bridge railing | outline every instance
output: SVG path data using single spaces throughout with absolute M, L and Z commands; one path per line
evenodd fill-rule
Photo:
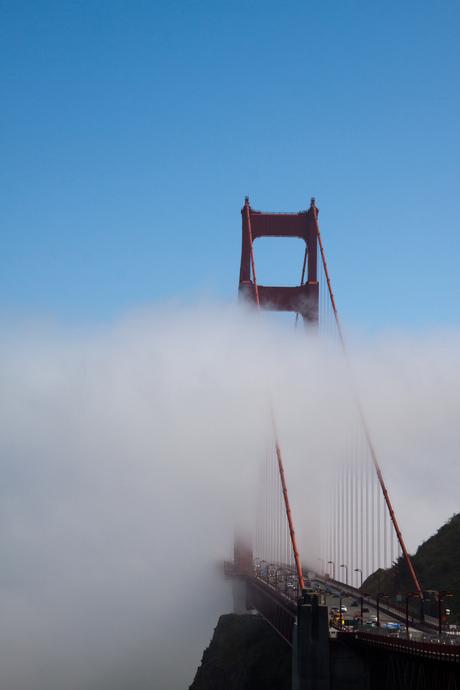
M 442 641 L 435 637 L 431 639 L 407 639 L 393 635 L 387 634 L 383 631 L 378 629 L 374 629 L 365 632 L 357 631 L 350 633 L 338 633 L 338 636 L 352 636 L 363 643 L 372 645 L 393 653 L 402 653 L 420 657 L 452 662 L 460 663 L 460 646 L 458 638 L 453 642 L 442 637 Z

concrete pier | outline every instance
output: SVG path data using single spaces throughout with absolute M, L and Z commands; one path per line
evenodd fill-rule
M 330 690 L 330 671 L 329 630 L 328 607 L 319 604 L 317 595 L 304 592 L 302 599 L 298 604 L 297 621 L 294 628 L 293 647 L 292 690 Z

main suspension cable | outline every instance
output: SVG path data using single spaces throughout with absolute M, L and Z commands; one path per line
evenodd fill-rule
M 358 410 L 371 456 L 389 513 L 402 551 L 419 597 L 423 601 L 423 594 L 414 569 L 401 532 L 390 500 L 373 444 L 371 439 L 370 434 L 354 381 L 352 370 L 342 330 L 340 323 L 327 267 L 326 261 L 317 219 L 317 212 L 316 207 L 312 204 L 318 239 L 322 260 L 327 282 L 331 302 L 338 331 L 346 363 L 349 371 Z

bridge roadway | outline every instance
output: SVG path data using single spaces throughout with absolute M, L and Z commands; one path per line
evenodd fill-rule
M 256 609 L 293 649 L 293 690 L 418 690 L 460 690 L 460 645 L 454 636 L 446 636 L 441 640 L 433 633 L 424 632 L 419 624 L 399 635 L 391 634 L 383 627 L 350 627 L 346 631 L 331 628 L 325 606 L 321 606 L 323 594 L 310 591 L 299 598 L 296 590 L 276 582 L 276 578 L 264 577 L 235 570 L 233 564 L 226 563 L 225 574 L 233 580 L 235 608 L 236 612 L 243 612 L 244 607 Z M 318 583 L 329 586 L 338 596 L 325 597 L 328 608 L 340 601 L 340 593 L 350 589 L 353 597 L 360 592 L 341 583 L 318 579 Z M 381 622 L 402 619 L 401 610 L 388 605 L 382 612 Z M 368 602 L 369 616 L 376 612 L 376 601 Z M 238 599 L 240 611 L 235 606 Z M 349 607 L 356 611 L 359 607 Z M 342 595 L 342 602 L 347 601 Z
M 363 624 L 354 626 L 348 631 L 360 635 L 378 635 L 379 642 L 375 641 L 374 644 L 382 644 L 385 635 L 394 639 L 399 634 L 399 638 L 409 640 L 423 644 L 447 643 L 451 646 L 460 646 L 460 638 L 455 635 L 444 635 L 439 639 L 437 625 L 423 624 L 412 609 L 409 616 L 409 631 L 405 627 L 406 617 L 405 609 L 390 602 L 384 598 L 380 598 L 378 615 L 380 627 L 376 627 L 377 607 L 377 599 L 374 595 L 363 598 Z M 255 607 L 290 645 L 292 645 L 292 629 L 297 613 L 297 608 L 300 592 L 294 587 L 287 587 L 285 579 L 278 583 L 275 576 L 262 575 L 257 573 L 245 576 L 248 592 L 248 603 L 251 599 Z M 361 615 L 361 591 L 341 582 L 316 576 L 307 592 L 318 595 L 319 603 L 327 606 L 329 619 L 332 607 L 347 607 L 345 612 L 342 608 L 344 622 L 352 621 L 355 615 Z M 330 636 L 334 636 L 338 630 L 344 630 L 343 626 L 338 621 L 330 626 Z M 385 628 L 387 623 L 396 623 L 400 626 L 399 633 Z M 232 574 L 230 566 L 227 571 L 228 576 Z M 330 593 L 325 589 L 330 588 Z
M 344 607 L 342 619 L 349 620 L 353 619 L 355 615 L 361 615 L 361 598 L 362 592 L 359 590 L 339 581 L 327 580 L 317 576 L 312 584 L 313 586 L 311 589 L 315 590 L 315 584 L 319 585 L 319 592 L 321 599 L 321 603 L 328 606 L 328 613 L 330 617 L 332 607 Z M 379 606 L 379 623 L 383 627 L 388 623 L 397 623 L 405 628 L 405 624 L 402 619 L 402 612 L 398 609 L 394 609 L 389 602 L 384 599 L 380 599 Z M 375 627 L 375 619 L 377 616 L 377 602 L 376 598 L 372 596 L 363 598 L 363 619 L 364 625 L 368 624 L 368 627 Z M 330 588 L 330 594 L 325 590 Z M 347 595 L 341 596 L 342 592 Z
M 361 615 L 361 592 L 356 589 L 338 581 L 326 580 L 317 576 L 311 586 L 307 588 L 307 592 L 318 595 L 320 603 L 328 607 L 328 614 L 330 618 L 332 607 L 342 608 L 343 620 L 348 621 L 353 619 L 355 615 Z M 251 577 L 254 581 L 254 587 L 258 592 L 258 600 L 261 600 L 261 588 L 267 588 L 267 595 L 270 591 L 273 596 L 280 599 L 287 608 L 291 609 L 294 618 L 296 614 L 297 602 L 300 595 L 299 590 L 293 587 L 287 587 L 285 579 L 278 583 L 275 576 L 271 577 L 256 574 Z M 405 632 L 405 611 L 400 607 L 396 607 L 383 598 L 379 601 L 379 624 L 384 630 L 387 623 L 398 623 Z M 365 597 L 363 601 L 363 619 L 365 628 L 375 628 L 375 620 L 377 616 L 377 602 L 376 597 Z M 411 612 L 410 621 L 413 627 L 408 628 L 411 636 L 417 631 L 428 633 L 430 628 L 421 627 L 419 617 Z M 326 588 L 331 590 L 327 593 Z

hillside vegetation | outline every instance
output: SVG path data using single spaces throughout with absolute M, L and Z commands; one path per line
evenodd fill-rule
M 446 604 L 451 611 L 448 622 L 460 624 L 460 514 L 456 514 L 441 527 L 437 532 L 419 547 L 415 555 L 411 556 L 411 560 L 422 590 L 428 592 L 432 590 L 440 591 L 445 590 L 452 592 L 453 596 L 447 599 Z M 397 592 L 402 592 L 402 602 L 404 606 L 406 593 L 414 590 L 414 584 L 404 559 L 400 557 L 391 568 L 387 570 L 381 569 L 368 578 L 363 584 L 363 589 L 371 593 L 377 593 L 380 578 L 380 591 L 388 593 L 391 600 L 396 600 Z M 437 611 L 426 611 L 432 615 L 437 616 Z

